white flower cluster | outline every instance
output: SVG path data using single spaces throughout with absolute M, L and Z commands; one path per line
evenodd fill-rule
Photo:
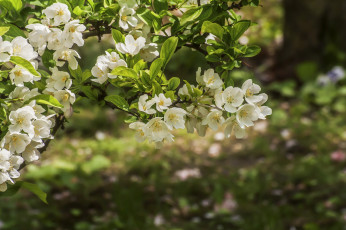
M 92 70 L 92 74 L 96 79 L 92 80 L 96 82 L 102 84 L 108 80 L 118 77 L 109 73 L 114 69 L 119 66 L 127 66 L 126 61 L 118 56 L 121 54 L 128 55 L 132 57 L 139 54 L 144 61 L 151 62 L 157 57 L 159 56 L 158 48 L 156 43 L 151 43 L 150 38 L 151 38 L 150 27 L 143 22 L 141 20 L 136 14 L 136 9 L 138 6 L 135 0 L 120 0 L 119 4 L 121 8 L 119 12 L 119 25 L 122 29 L 128 33 L 125 37 L 125 41 L 122 43 L 116 43 L 116 51 L 119 53 L 113 52 L 108 52 L 104 55 L 99 56 L 95 65 Z
M 60 3 L 55 3 L 43 10 L 46 17 L 39 23 L 27 25 L 26 28 L 32 30 L 28 36 L 29 42 L 37 49 L 39 54 L 42 56 L 46 48 L 54 51 L 53 58 L 56 62 L 56 66 L 63 66 L 67 60 L 69 67 L 74 70 L 77 69 L 78 65 L 76 58 L 80 58 L 79 54 L 75 50 L 71 49 L 73 45 L 83 46 L 84 44 L 82 33 L 86 28 L 83 24 L 79 24 L 79 20 L 71 20 L 71 14 L 66 4 Z
M 7 127 L 1 127 L 0 150 L 0 191 L 5 191 L 7 188 L 7 183 L 13 183 L 21 174 L 17 171 L 24 162 L 29 163 L 38 160 L 40 156 L 39 149 L 45 146 L 45 140 L 52 139 L 51 130 L 55 124 L 54 119 L 55 114 L 62 110 L 65 116 L 69 116 L 73 113 L 71 105 L 75 100 L 75 96 L 69 89 L 73 83 L 68 72 L 60 71 L 55 67 L 49 70 L 53 73 L 45 80 L 32 74 L 29 70 L 16 64 L 9 72 L 10 84 L 15 86 L 6 99 L 0 100 L 1 107 L 5 112 L 6 120 L 1 124 Z M 55 3 L 44 10 L 46 18 L 42 20 L 42 24 L 33 24 L 26 26 L 33 31 L 29 33 L 28 40 L 22 37 L 17 37 L 10 41 L 4 41 L 0 36 L 0 64 L 4 64 L 7 68 L 11 66 L 9 63 L 11 56 L 18 56 L 23 58 L 30 62 L 36 71 L 38 67 L 38 63 L 36 59 L 38 55 L 42 55 L 46 47 L 51 50 L 55 50 L 54 57 L 58 66 L 65 64 L 59 60 L 67 60 L 72 69 L 77 68 L 78 64 L 73 55 L 79 56 L 76 51 L 70 49 L 74 43 L 80 46 L 84 44 L 82 37 L 81 31 L 86 30 L 84 26 L 78 24 L 78 21 L 70 21 L 70 12 L 65 4 Z M 43 106 L 38 104 L 34 97 L 42 95 L 51 95 L 57 99 L 64 107 L 60 109 L 47 105 Z M 40 81 L 40 85 L 44 84 L 44 90 L 40 91 L 34 83 L 34 81 Z M 61 25 L 65 24 L 63 32 L 58 28 L 52 27 Z M 38 49 L 38 54 L 34 49 Z
M 138 110 L 149 115 L 156 115 L 146 123 L 139 121 L 130 124 L 130 128 L 136 130 L 136 137 L 138 141 L 148 140 L 156 143 L 159 148 L 163 141 L 173 141 L 172 130 L 186 128 L 189 133 L 193 133 L 195 129 L 200 136 L 204 136 L 208 127 L 216 131 L 220 126 L 225 126 L 225 135 L 229 138 L 233 131 L 237 138 L 242 138 L 246 135 L 245 128 L 254 125 L 254 121 L 265 118 L 272 113 L 271 108 L 262 105 L 267 101 L 268 97 L 265 93 L 259 94 L 261 87 L 249 80 L 245 81 L 242 88 L 234 87 L 230 86 L 223 90 L 224 83 L 217 73 L 212 69 L 206 70 L 202 76 L 200 68 L 196 75 L 198 87 L 191 85 L 185 85 L 179 89 L 178 94 L 182 101 L 175 104 L 180 104 L 182 108 L 174 107 L 171 98 L 166 98 L 162 93 L 148 100 L 149 96 L 146 93 L 139 98 L 138 106 Z M 200 96 L 190 94 L 195 88 L 203 92 Z
M 32 46 L 28 43 L 27 39 L 20 36 L 13 39 L 11 42 L 7 41 L 3 41 L 2 37 L 0 35 L 0 63 L 5 62 L 3 63 L 10 61 L 11 56 L 17 56 L 25 59 L 30 62 L 35 69 L 37 69 L 38 65 L 37 61 L 35 60 L 38 56 L 37 52 L 35 52 Z M 29 82 L 34 83 L 32 82 L 40 79 L 39 77 L 35 76 L 27 70 L 21 66 L 17 65 L 10 71 L 9 75 L 11 82 L 17 86 L 24 86 L 24 83 Z
M 39 95 L 37 88 L 30 91 L 27 87 L 18 87 L 10 94 L 9 99 L 17 101 L 6 109 L 9 111 L 8 121 L 9 121 L 8 131 L 2 139 L 0 143 L 0 191 L 5 191 L 7 188 L 7 182 L 14 183 L 13 179 L 18 178 L 20 174 L 17 170 L 24 161 L 28 163 L 38 160 L 41 155 L 37 149 L 44 147 L 44 140 L 52 137 L 50 133 L 53 125 L 52 115 L 45 115 L 47 110 L 37 104 L 35 100 L 29 100 L 33 97 Z

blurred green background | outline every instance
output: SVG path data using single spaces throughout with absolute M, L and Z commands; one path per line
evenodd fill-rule
M 78 101 L 76 113 L 65 127 L 58 134 L 40 161 L 25 168 L 22 179 L 38 184 L 48 195 L 48 206 L 28 191 L 22 190 L 12 197 L 0 197 L 0 229 L 108 230 L 198 230 L 346 230 L 346 80 L 343 71 L 345 66 L 346 14 L 346 1 L 336 0 L 331 3 L 326 0 L 262 0 L 262 7 L 241 9 L 238 13 L 258 23 L 240 39 L 244 43 L 259 44 L 262 48 L 261 54 L 255 58 L 244 60 L 244 68 L 232 72 L 236 86 L 249 77 L 262 86 L 264 92 L 269 94 L 269 105 L 273 110 L 272 116 L 257 123 L 245 140 L 225 139 L 222 132 L 208 132 L 206 137 L 188 134 L 184 131 L 177 132 L 174 143 L 166 144 L 158 151 L 153 144 L 135 142 L 133 131 L 129 130 L 123 120 L 126 115 L 104 108 L 99 108 L 83 100 Z M 207 67 L 203 57 L 197 51 L 182 49 L 174 57 L 167 69 L 167 76 L 177 76 L 193 81 L 198 65 Z M 89 39 L 81 53 L 84 68 L 94 64 L 97 56 L 113 45 L 104 36 L 104 42 L 98 43 L 96 38 Z

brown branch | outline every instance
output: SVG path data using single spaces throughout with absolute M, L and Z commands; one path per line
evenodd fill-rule
M 233 1 L 230 7 L 227 8 L 229 9 L 236 9 L 240 10 L 243 6 L 243 0 L 242 0 L 238 3 L 234 2 Z
M 208 52 L 200 47 L 201 46 L 191 43 L 193 44 L 189 44 L 187 42 L 184 46 L 195 49 L 205 55 L 208 55 Z
M 110 28 L 108 29 L 104 30 L 106 31 L 93 30 L 83 33 L 83 39 L 86 39 L 93 36 L 98 36 L 99 40 L 101 39 L 102 35 L 107 34 L 111 34 L 111 30 Z

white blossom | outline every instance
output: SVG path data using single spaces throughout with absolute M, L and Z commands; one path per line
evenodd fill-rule
M 24 86 L 25 81 L 26 82 L 30 82 L 33 83 L 34 80 L 37 80 L 37 78 L 26 69 L 18 65 L 16 65 L 10 72 L 10 77 L 12 84 L 14 84 L 17 86 Z
M 44 145 L 43 143 L 39 143 L 32 141 L 26 148 L 22 153 L 22 155 L 23 159 L 27 162 L 31 162 L 36 161 L 39 159 L 41 154 L 40 153 L 38 149 L 39 148 L 43 147 Z
M 105 60 L 104 59 L 105 64 L 107 64 L 109 69 L 113 70 L 115 68 L 120 66 L 124 66 L 127 67 L 127 63 L 122 59 L 120 57 L 118 53 L 114 52 L 109 53 L 109 52 L 106 51 Z
M 74 50 L 66 48 L 62 49 L 60 49 L 54 52 L 53 57 L 53 58 L 56 62 L 57 67 L 58 66 L 62 66 L 66 63 L 64 61 L 67 61 L 70 68 L 73 70 L 77 69 L 78 65 L 76 58 L 80 58 L 79 54 Z M 60 60 L 64 60 L 62 61 L 58 61 Z
M 171 134 L 169 129 L 167 125 L 162 119 L 162 117 L 158 117 L 151 119 L 143 128 L 144 134 L 150 141 L 157 142 L 161 142 L 165 140 L 169 141 L 173 141 L 173 135 Z
M 71 87 L 72 83 L 72 81 L 68 72 L 60 71 L 59 71 L 57 67 L 55 67 L 50 69 L 52 73 L 51 77 L 46 81 L 47 85 L 46 87 L 48 91 L 52 91 L 61 90 L 64 88 L 70 89 L 69 88 Z
M 8 182 L 14 183 L 12 179 L 17 179 L 20 175 L 21 174 L 17 171 L 22 163 L 23 163 L 23 158 L 19 156 L 13 155 L 7 150 L 5 149 L 0 149 L 0 191 L 5 191 L 7 188 L 6 182 L 10 181 Z
M 107 81 L 108 77 L 108 65 L 104 63 L 100 62 L 97 62 L 95 66 L 91 69 L 91 72 L 94 77 L 96 77 L 96 79 L 92 79 L 92 81 L 97 82 L 97 83 L 102 84 Z
M 147 62 L 152 62 L 155 58 L 159 56 L 159 53 L 157 48 L 157 44 L 155 43 L 149 43 L 144 46 L 142 50 L 140 50 L 140 55 L 143 60 Z
M 231 87 L 227 87 L 222 94 L 223 102 L 225 103 L 224 105 L 224 109 L 228 112 L 233 113 L 237 111 L 237 107 L 238 107 L 243 103 L 244 99 L 243 91 L 239 88 L 230 86 Z
M 132 8 L 130 8 L 126 6 L 124 6 L 120 9 L 119 14 L 119 25 L 122 29 L 127 30 L 131 27 L 135 27 L 137 25 L 138 21 L 139 20 L 135 17 L 136 11 Z
M 54 96 L 63 106 L 62 111 L 64 112 L 65 116 L 70 117 L 72 114 L 72 109 L 71 105 L 75 102 L 75 94 L 70 91 L 71 90 L 65 89 L 63 90 L 59 90 L 54 92 Z
M 132 56 L 133 56 L 139 53 L 140 50 L 144 47 L 146 42 L 145 38 L 141 37 L 140 37 L 135 40 L 132 35 L 127 35 L 125 38 L 125 43 L 117 43 L 116 45 L 116 49 L 120 52 L 124 54 L 128 53 L 129 54 Z
M 65 24 L 70 20 L 71 16 L 71 14 L 69 10 L 67 5 L 62 3 L 55 3 L 53 4 L 42 11 L 46 16 L 49 19 L 53 19 L 54 21 L 53 26 L 58 26 L 61 24 Z
M 25 106 L 23 107 L 11 112 L 9 116 L 9 121 L 10 119 L 11 124 L 9 127 L 9 131 L 12 132 L 18 132 L 22 131 L 26 132 L 31 138 L 34 134 L 34 127 L 32 123 L 33 119 L 35 119 L 36 118 L 34 109 L 29 106 Z
M 164 94 L 162 93 L 161 93 L 157 96 L 156 94 L 155 97 L 153 99 L 156 104 L 156 110 L 160 112 L 162 112 L 167 109 L 168 109 L 168 108 L 172 103 L 172 102 L 170 98 L 166 98 Z
M 16 132 L 8 132 L 5 136 L 1 142 L 1 147 L 4 148 L 8 149 L 11 153 L 18 153 L 18 154 L 22 153 L 30 142 L 31 141 L 28 135 Z
M 242 127 L 246 126 L 247 127 L 252 126 L 254 125 L 253 121 L 257 120 L 259 116 L 258 111 L 257 111 L 255 106 L 251 104 L 245 104 L 238 108 L 238 110 L 236 113 L 236 118 L 240 126 Z
M 222 125 L 225 120 L 223 116 L 222 115 L 222 111 L 216 110 L 212 110 L 207 116 L 207 117 L 203 119 L 202 124 L 203 125 L 207 125 L 212 129 L 215 131 L 217 130 L 220 125 Z
M 38 55 L 37 54 L 34 50 L 32 46 L 28 43 L 27 39 L 24 38 L 20 36 L 15 38 L 11 41 L 12 47 L 12 55 L 15 56 L 19 56 L 29 61 L 31 61 L 36 58 L 37 58 Z
M 65 26 L 62 35 L 62 37 L 64 44 L 65 47 L 70 48 L 72 47 L 74 43 L 78 45 L 79 46 L 83 46 L 84 44 L 82 33 L 86 28 L 83 24 L 79 24 L 79 20 L 75 20 L 68 22 Z
M 146 94 L 139 96 L 138 107 L 139 111 L 140 111 L 144 112 L 148 114 L 152 114 L 156 113 L 155 109 L 153 109 L 151 108 L 154 103 L 155 105 L 155 101 L 153 100 L 148 100 L 148 95 Z
M 249 104 L 253 104 L 258 102 L 262 100 L 262 96 L 258 95 L 255 95 L 259 93 L 261 89 L 259 85 L 253 83 L 251 79 L 249 79 L 245 81 L 242 86 L 242 89 L 245 96 L 245 99 Z
M 244 138 L 246 134 L 245 127 L 241 127 L 237 120 L 235 116 L 234 116 L 227 118 L 224 124 L 226 125 L 225 130 L 225 136 L 229 138 L 233 132 L 237 139 L 239 139 Z
M 187 112 L 183 109 L 179 108 L 171 108 L 166 111 L 164 116 L 164 120 L 169 128 L 172 130 L 173 128 L 177 129 L 181 129 L 185 128 L 185 116 Z
M 47 45 L 47 41 L 50 30 L 48 26 L 42 24 L 36 23 L 34 24 L 30 24 L 25 27 L 26 28 L 32 30 L 29 34 L 28 37 L 30 44 L 35 47 L 38 48 L 38 52 L 40 55 L 44 55 L 43 54 Z
M 8 41 L 3 41 L 2 37 L 0 35 L 0 62 L 6 62 L 10 60 L 10 55 L 11 55 L 13 51 L 12 44 Z
M 262 96 L 262 100 L 256 103 L 257 109 L 256 107 L 257 112 L 259 115 L 259 119 L 266 119 L 266 115 L 267 116 L 272 114 L 272 109 L 270 107 L 266 106 L 262 106 L 268 99 L 268 95 L 264 93 L 263 93 L 258 96 Z
M 62 49 L 64 47 L 64 43 L 62 38 L 62 34 L 63 34 L 62 30 L 61 30 L 57 28 L 51 28 L 51 32 L 50 33 L 47 37 L 47 48 L 51 50 L 55 50 Z
M 145 123 L 137 121 L 138 122 L 134 122 L 129 125 L 129 128 L 134 129 L 136 132 L 135 137 L 138 142 L 143 142 L 146 138 L 145 134 L 144 133 L 143 129 L 145 125 Z
M 209 69 L 204 72 L 203 79 L 204 82 L 206 87 L 212 89 L 217 89 L 223 86 L 223 82 L 217 73 L 214 72 L 214 69 Z
M 34 128 L 34 135 L 32 139 L 34 141 L 38 142 L 38 143 L 42 142 L 42 139 L 45 138 L 50 138 L 50 130 L 52 126 L 52 122 L 48 119 L 40 118 L 42 119 L 36 119 L 36 120 L 32 122 L 32 124 Z

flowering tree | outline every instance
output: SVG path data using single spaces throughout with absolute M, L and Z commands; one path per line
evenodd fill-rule
M 73 113 L 73 103 L 81 97 L 85 97 L 100 105 L 123 111 L 130 115 L 126 121 L 131 129 L 135 130 L 138 141 L 148 140 L 155 143 L 158 148 L 166 142 L 173 141 L 173 129 L 185 129 L 192 134 L 196 129 L 199 136 L 204 136 L 208 128 L 216 130 L 223 126 L 227 137 L 234 133 L 237 138 L 244 138 L 247 127 L 254 125 L 254 121 L 262 119 L 271 114 L 271 109 L 263 105 L 269 97 L 264 93 L 260 93 L 260 87 L 249 80 L 245 81 L 241 87 L 235 87 L 229 74 L 232 69 L 240 67 L 242 58 L 254 56 L 260 52 L 260 47 L 243 45 L 238 40 L 251 25 L 250 21 L 241 19 L 233 10 L 247 5 L 258 6 L 258 0 L 140 0 L 57 0 L 0 0 L 1 13 L 0 30 L 0 102 L 1 106 L 0 113 L 0 190 L 4 191 L 20 177 L 20 169 L 32 162 L 38 160 L 57 131 Z M 203 71 L 199 68 L 196 73 L 197 86 L 186 81 L 182 83 L 179 77 L 167 79 L 164 72 L 165 68 L 175 52 L 185 45 L 202 53 L 212 68 Z M 92 69 L 82 70 L 78 63 L 78 59 L 82 58 L 74 48 L 84 46 L 84 40 L 91 36 L 98 36 L 100 40 L 103 34 L 112 34 L 116 47 L 105 51 L 104 55 L 98 57 Z M 35 186 L 21 181 L 17 185 L 24 186 L 39 194 Z

